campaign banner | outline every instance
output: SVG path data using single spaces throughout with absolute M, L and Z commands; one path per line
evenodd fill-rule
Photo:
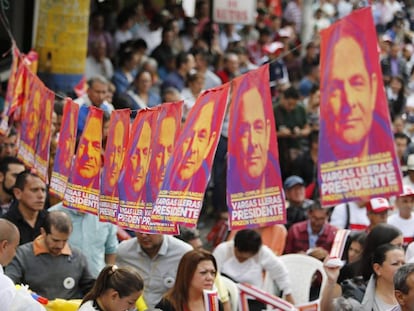
M 117 222 L 117 213 L 119 205 L 119 200 L 118 181 L 123 165 L 129 137 L 130 119 L 130 109 L 122 109 L 118 110 L 114 110 L 111 114 L 104 155 L 104 163 L 102 171 L 100 199 L 98 212 L 100 221 L 107 221 L 116 224 Z
M 152 156 L 150 162 L 150 169 L 147 176 L 147 183 L 146 192 L 147 192 L 144 216 L 139 231 L 144 232 L 166 234 L 179 234 L 178 226 L 171 223 L 167 224 L 151 221 L 152 208 L 165 177 L 166 169 L 169 160 L 173 152 L 177 138 L 180 132 L 183 101 L 178 102 L 166 103 L 159 106 L 160 111 L 158 116 L 157 125 L 152 151 Z
M 63 199 L 72 164 L 72 162 L 75 150 L 77 133 L 77 126 L 79 109 L 79 105 L 74 102 L 70 98 L 66 98 L 65 101 L 61 127 L 59 137 L 54 163 L 49 189 L 51 193 L 59 198 Z
M 268 63 L 237 78 L 232 81 L 232 95 L 229 113 L 228 157 L 227 180 L 227 199 L 229 210 L 229 225 L 232 230 L 269 226 L 286 222 L 286 216 L 285 203 L 282 192 L 282 183 L 274 118 L 269 83 L 269 72 Z
M 386 95 L 384 90 L 375 30 L 370 7 L 355 11 L 321 32 L 321 92 L 318 176 L 322 205 L 330 206 L 345 202 L 371 198 L 381 196 L 388 197 L 402 193 L 402 177 L 393 139 Z
M 103 118 L 104 111 L 94 106 L 88 106 L 89 112 L 86 120 L 85 127 L 81 135 L 77 148 L 71 171 L 65 192 L 63 203 L 64 206 L 73 209 L 92 214 L 98 215 L 100 187 L 100 173 L 102 165 L 101 149 L 102 149 Z
M 20 126 L 20 138 L 17 157 L 28 167 L 34 167 L 36 147 L 40 128 L 40 120 L 43 108 L 42 95 L 45 91 L 46 88 L 37 76 L 29 71 L 27 71 L 26 85 L 30 85 L 27 94 L 27 99 L 21 107 L 21 112 L 22 116 Z
M 25 100 L 29 95 L 29 91 L 30 83 L 26 83 L 27 78 L 29 70 L 26 65 L 22 60 L 18 66 L 16 77 L 15 86 L 12 101 L 10 105 L 8 114 L 10 119 L 11 116 L 14 120 L 19 121 L 21 116 L 20 115 L 21 108 L 22 104 L 27 100 Z
M 37 139 L 34 168 L 35 168 L 37 172 L 39 177 L 47 184 L 49 183 L 49 176 L 48 172 L 49 166 L 49 162 L 50 148 L 52 132 L 52 119 L 54 107 L 55 93 L 48 89 L 49 88 L 44 87 L 41 95 L 42 105 L 39 128 L 39 131 Z
M 135 230 L 140 228 L 144 216 L 146 197 L 146 180 L 149 168 L 150 160 L 152 156 L 152 143 L 154 139 L 159 111 L 159 107 L 139 110 L 133 123 L 127 148 L 125 161 L 118 181 L 119 197 L 120 202 L 119 206 L 117 223 L 119 227 Z
M 213 160 L 216 150 L 226 109 L 229 83 L 219 87 L 210 89 L 200 94 L 197 99 L 195 104 L 190 111 L 176 144 L 172 155 L 167 165 L 164 181 L 152 210 L 152 220 L 158 222 L 179 224 L 190 227 L 195 227 L 201 210 L 204 194 L 210 174 Z
M 5 97 L 4 106 L 0 122 L 0 135 L 7 135 L 8 127 L 8 123 L 10 115 L 10 108 L 13 101 L 17 78 L 17 74 L 20 62 L 20 52 L 16 45 L 15 41 L 12 39 L 12 63 L 10 71 L 9 79 L 7 85 L 7 89 Z
M 9 116 L 13 116 L 13 121 L 20 121 L 22 117 L 24 108 L 23 106 L 29 99 L 30 95 L 30 88 L 32 84 L 32 80 L 36 78 L 40 81 L 36 75 L 38 60 L 38 55 L 35 51 L 31 51 L 26 55 L 21 54 L 21 60 L 18 65 L 18 69 L 17 71 L 14 91 L 12 100 L 9 111 Z
M 216 23 L 223 23 L 232 24 L 236 23 L 239 24 L 252 25 L 255 23 L 256 13 L 256 0 L 213 0 L 213 21 Z
M 248 300 L 252 297 L 257 300 L 271 306 L 276 310 L 291 311 L 296 311 L 295 306 L 291 304 L 282 298 L 273 295 L 265 291 L 247 283 L 236 283 L 239 290 L 240 296 L 240 311 L 249 311 Z

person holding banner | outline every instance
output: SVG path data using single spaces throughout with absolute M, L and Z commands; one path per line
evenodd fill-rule
M 163 298 L 155 307 L 165 311 L 203 310 L 207 311 L 212 310 L 217 310 L 213 305 L 210 309 L 206 309 L 205 306 L 207 302 L 204 299 L 204 290 L 212 290 L 217 272 L 217 264 L 213 255 L 208 251 L 200 249 L 187 252 L 182 258 L 178 266 L 176 281 L 171 289 L 165 294 Z M 219 306 L 218 310 L 222 311 L 223 309 L 222 305 L 219 301 L 218 306 Z

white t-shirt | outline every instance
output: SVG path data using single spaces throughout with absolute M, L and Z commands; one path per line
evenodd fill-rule
M 396 213 L 388 217 L 387 222 L 387 223 L 392 225 L 400 229 L 403 234 L 404 240 L 404 244 L 408 244 L 414 241 L 414 213 L 411 214 L 411 218 L 407 219 L 404 219 L 400 217 L 399 213 Z
M 16 293 L 16 289 L 14 284 L 12 280 L 7 276 L 4 273 L 3 268 L 0 264 L 0 295 L 1 309 L 7 311 L 9 310 L 11 306 Z
M 349 209 L 349 229 L 354 230 L 365 230 L 369 226 L 370 222 L 367 216 L 366 207 L 359 207 L 358 203 L 352 202 L 348 203 Z M 331 215 L 330 224 L 336 227 L 341 229 L 345 228 L 347 220 L 347 214 L 346 203 L 343 203 L 336 206 L 335 207 Z
M 213 252 L 213 254 L 217 262 L 219 272 L 228 276 L 237 282 L 242 282 L 250 284 L 263 290 L 263 270 L 270 274 L 269 275 L 276 283 L 279 289 L 283 291 L 284 295 L 291 294 L 292 289 L 287 269 L 281 260 L 266 246 L 262 245 L 258 253 L 252 257 L 242 262 L 238 261 L 234 254 L 234 241 L 229 241 L 219 244 Z

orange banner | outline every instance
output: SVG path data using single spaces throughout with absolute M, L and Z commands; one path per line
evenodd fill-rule
M 13 101 L 14 94 L 16 86 L 17 74 L 20 62 L 20 52 L 17 47 L 14 40 L 12 43 L 12 56 L 13 58 L 11 67 L 10 72 L 7 88 L 5 99 L 4 108 L 1 119 L 0 126 L 0 135 L 6 135 L 8 130 L 8 125 L 10 113 L 10 108 Z
M 68 183 L 65 192 L 63 203 L 64 206 L 73 209 L 93 214 L 98 214 L 100 187 L 100 172 L 102 164 L 101 151 L 102 147 L 103 115 L 103 110 L 90 105 L 89 111 L 84 130 L 80 138 Z
M 205 191 L 210 174 L 213 160 L 216 150 L 226 109 L 229 84 L 204 91 L 197 99 L 187 118 L 177 142 L 176 147 L 167 166 L 165 177 L 152 212 L 152 220 L 157 222 L 182 224 L 191 227 L 195 227 L 200 214 Z
M 137 115 L 132 126 L 129 143 L 128 144 L 126 156 L 119 180 L 118 184 L 120 203 L 118 214 L 118 226 L 131 229 L 139 229 L 144 215 L 146 196 L 145 189 L 150 160 L 152 155 L 152 142 L 154 141 L 156 124 L 159 112 L 159 107 L 140 110 Z
M 37 141 L 34 166 L 40 178 L 48 185 L 48 176 L 49 160 L 50 148 L 52 132 L 51 133 L 52 125 L 52 119 L 54 106 L 55 94 L 50 90 L 44 87 L 41 96 L 42 104 L 40 121 L 39 130 Z
M 18 157 L 26 166 L 31 168 L 34 167 L 36 147 L 40 128 L 40 121 L 43 108 L 44 109 L 42 101 L 42 95 L 46 92 L 46 88 L 37 76 L 27 70 L 27 76 L 25 82 L 25 90 L 28 86 L 28 92 L 23 95 L 27 98 L 27 101 L 22 102 L 21 109 L 22 117 L 20 127 L 20 139 L 18 151 Z
M 77 131 L 77 126 L 79 109 L 79 105 L 73 102 L 71 98 L 66 98 L 64 108 L 62 119 L 62 123 L 60 131 L 58 144 L 54 164 L 50 185 L 50 192 L 59 198 L 63 199 L 68 179 L 72 164 L 72 161 L 75 150 Z
M 121 170 L 123 166 L 129 137 L 130 119 L 130 109 L 123 109 L 121 110 L 115 110 L 111 113 L 111 117 L 109 123 L 108 137 L 106 143 L 104 157 L 104 162 L 101 181 L 101 189 L 99 207 L 99 219 L 102 221 L 106 221 L 117 224 L 117 214 L 119 203 L 119 199 L 118 182 Z
M 269 82 L 269 68 L 266 64 L 237 78 L 232 81 L 232 95 L 229 116 L 228 163 L 227 186 L 227 200 L 230 215 L 229 222 L 230 228 L 235 229 L 262 227 L 286 222 L 286 213 L 280 168 L 275 125 Z
M 178 227 L 172 224 L 166 224 L 151 221 L 152 208 L 165 177 L 166 166 L 174 150 L 176 141 L 180 131 L 183 101 L 173 103 L 165 103 L 159 106 L 160 110 L 159 116 L 157 122 L 157 127 L 153 144 L 150 168 L 147 178 L 147 188 L 146 186 L 147 197 L 144 215 L 139 231 L 141 232 L 177 234 L 178 232 Z
M 357 10 L 321 32 L 321 93 L 318 174 L 322 205 L 330 206 L 345 202 L 371 198 L 381 196 L 388 197 L 402 193 L 402 178 L 392 132 L 387 100 L 384 89 L 375 29 L 370 7 Z

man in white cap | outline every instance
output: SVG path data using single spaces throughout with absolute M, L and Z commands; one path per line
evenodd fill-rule
M 398 212 L 388 217 L 387 223 L 393 225 L 401 230 L 403 234 L 404 242 L 405 246 L 414 241 L 414 217 L 413 213 L 414 201 L 414 190 L 410 186 L 404 185 L 403 189 L 403 193 L 398 196 L 395 201 L 395 206 L 398 210 Z
M 389 201 L 385 198 L 379 197 L 377 198 L 372 198 L 366 205 L 367 214 L 368 218 L 370 221 L 370 225 L 369 225 L 367 230 L 368 232 L 372 230 L 375 226 L 381 223 L 387 223 L 388 213 L 392 208 L 389 203 Z

